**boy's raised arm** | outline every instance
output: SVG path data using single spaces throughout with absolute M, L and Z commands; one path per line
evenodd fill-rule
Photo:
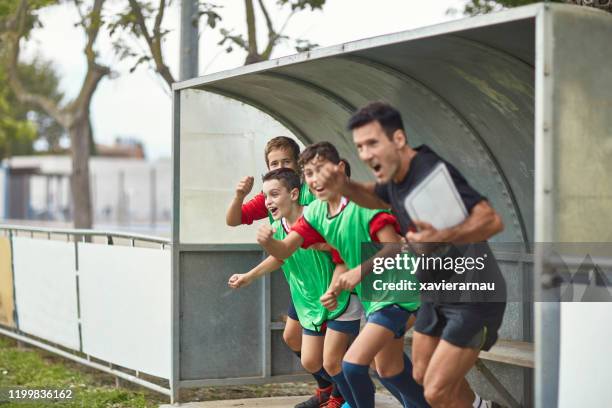
M 235 195 L 230 204 L 226 212 L 226 224 L 229 226 L 238 226 L 242 224 L 242 207 L 245 197 L 249 194 L 252 189 L 254 182 L 254 178 L 251 176 L 246 176 L 240 180 L 235 190 Z
M 268 225 L 262 225 L 258 231 L 257 236 L 257 242 L 272 256 L 282 260 L 291 256 L 302 244 L 304 240 L 299 234 L 294 231 L 290 232 L 285 239 L 281 241 L 273 238 L 274 230 Z

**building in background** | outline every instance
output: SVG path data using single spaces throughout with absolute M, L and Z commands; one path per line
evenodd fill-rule
M 171 212 L 171 159 L 161 159 L 154 161 L 145 161 L 141 144 L 130 149 L 107 148 L 111 157 L 97 156 L 90 158 L 91 187 L 94 225 L 98 229 L 126 230 L 145 233 L 168 235 L 170 230 Z M 22 222 L 52 225 L 69 225 L 72 221 L 72 206 L 70 182 L 71 160 L 69 156 L 51 156 L 19 156 L 4 160 L 0 172 L 0 219 L 6 222 Z

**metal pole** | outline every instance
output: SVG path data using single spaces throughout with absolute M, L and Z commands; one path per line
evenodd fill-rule
M 156 203 L 157 196 L 156 181 L 156 170 L 154 164 L 150 171 L 150 225 L 153 230 L 156 228 L 157 202 Z
M 198 27 L 198 4 L 197 0 L 181 0 L 180 43 L 180 80 L 190 79 L 198 76 Z
M 551 76 L 551 69 L 553 61 L 553 53 L 551 40 L 553 36 L 553 25 L 549 5 L 539 8 L 536 19 L 535 116 L 535 198 L 534 206 L 535 214 L 535 242 L 553 242 L 557 240 L 555 205 L 554 131 L 552 127 L 553 119 L 553 84 Z M 543 284 L 550 276 L 550 269 L 547 264 L 548 254 L 543 245 L 535 246 L 533 287 L 536 295 L 534 306 L 535 329 L 534 333 L 535 347 L 535 396 L 534 407 L 539 408 L 554 408 L 558 406 L 559 384 L 560 332 L 561 309 L 558 296 L 556 300 L 554 290 L 546 289 Z
M 117 210 L 116 221 L 118 225 L 123 225 L 125 220 L 126 208 L 126 202 L 125 197 L 126 199 L 125 184 L 125 179 L 123 170 L 119 170 L 118 175 L 118 189 L 117 206 Z

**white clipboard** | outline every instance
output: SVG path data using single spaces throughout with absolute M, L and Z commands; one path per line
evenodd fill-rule
M 424 221 L 439 229 L 449 228 L 457 225 L 464 221 L 468 216 L 468 212 L 454 183 L 446 165 L 441 161 L 407 196 L 404 201 L 405 208 L 412 220 Z

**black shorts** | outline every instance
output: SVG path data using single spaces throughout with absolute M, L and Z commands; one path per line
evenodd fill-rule
M 471 348 L 487 351 L 494 345 L 498 338 L 498 332 L 503 319 L 506 303 L 496 302 L 466 303 L 436 303 L 423 302 L 417 314 L 417 318 L 414 328 L 416 332 L 435 337 L 439 337 L 458 347 Z
M 290 297 L 290 303 L 287 312 L 287 316 L 292 319 L 296 321 L 299 321 L 299 318 L 292 299 Z

